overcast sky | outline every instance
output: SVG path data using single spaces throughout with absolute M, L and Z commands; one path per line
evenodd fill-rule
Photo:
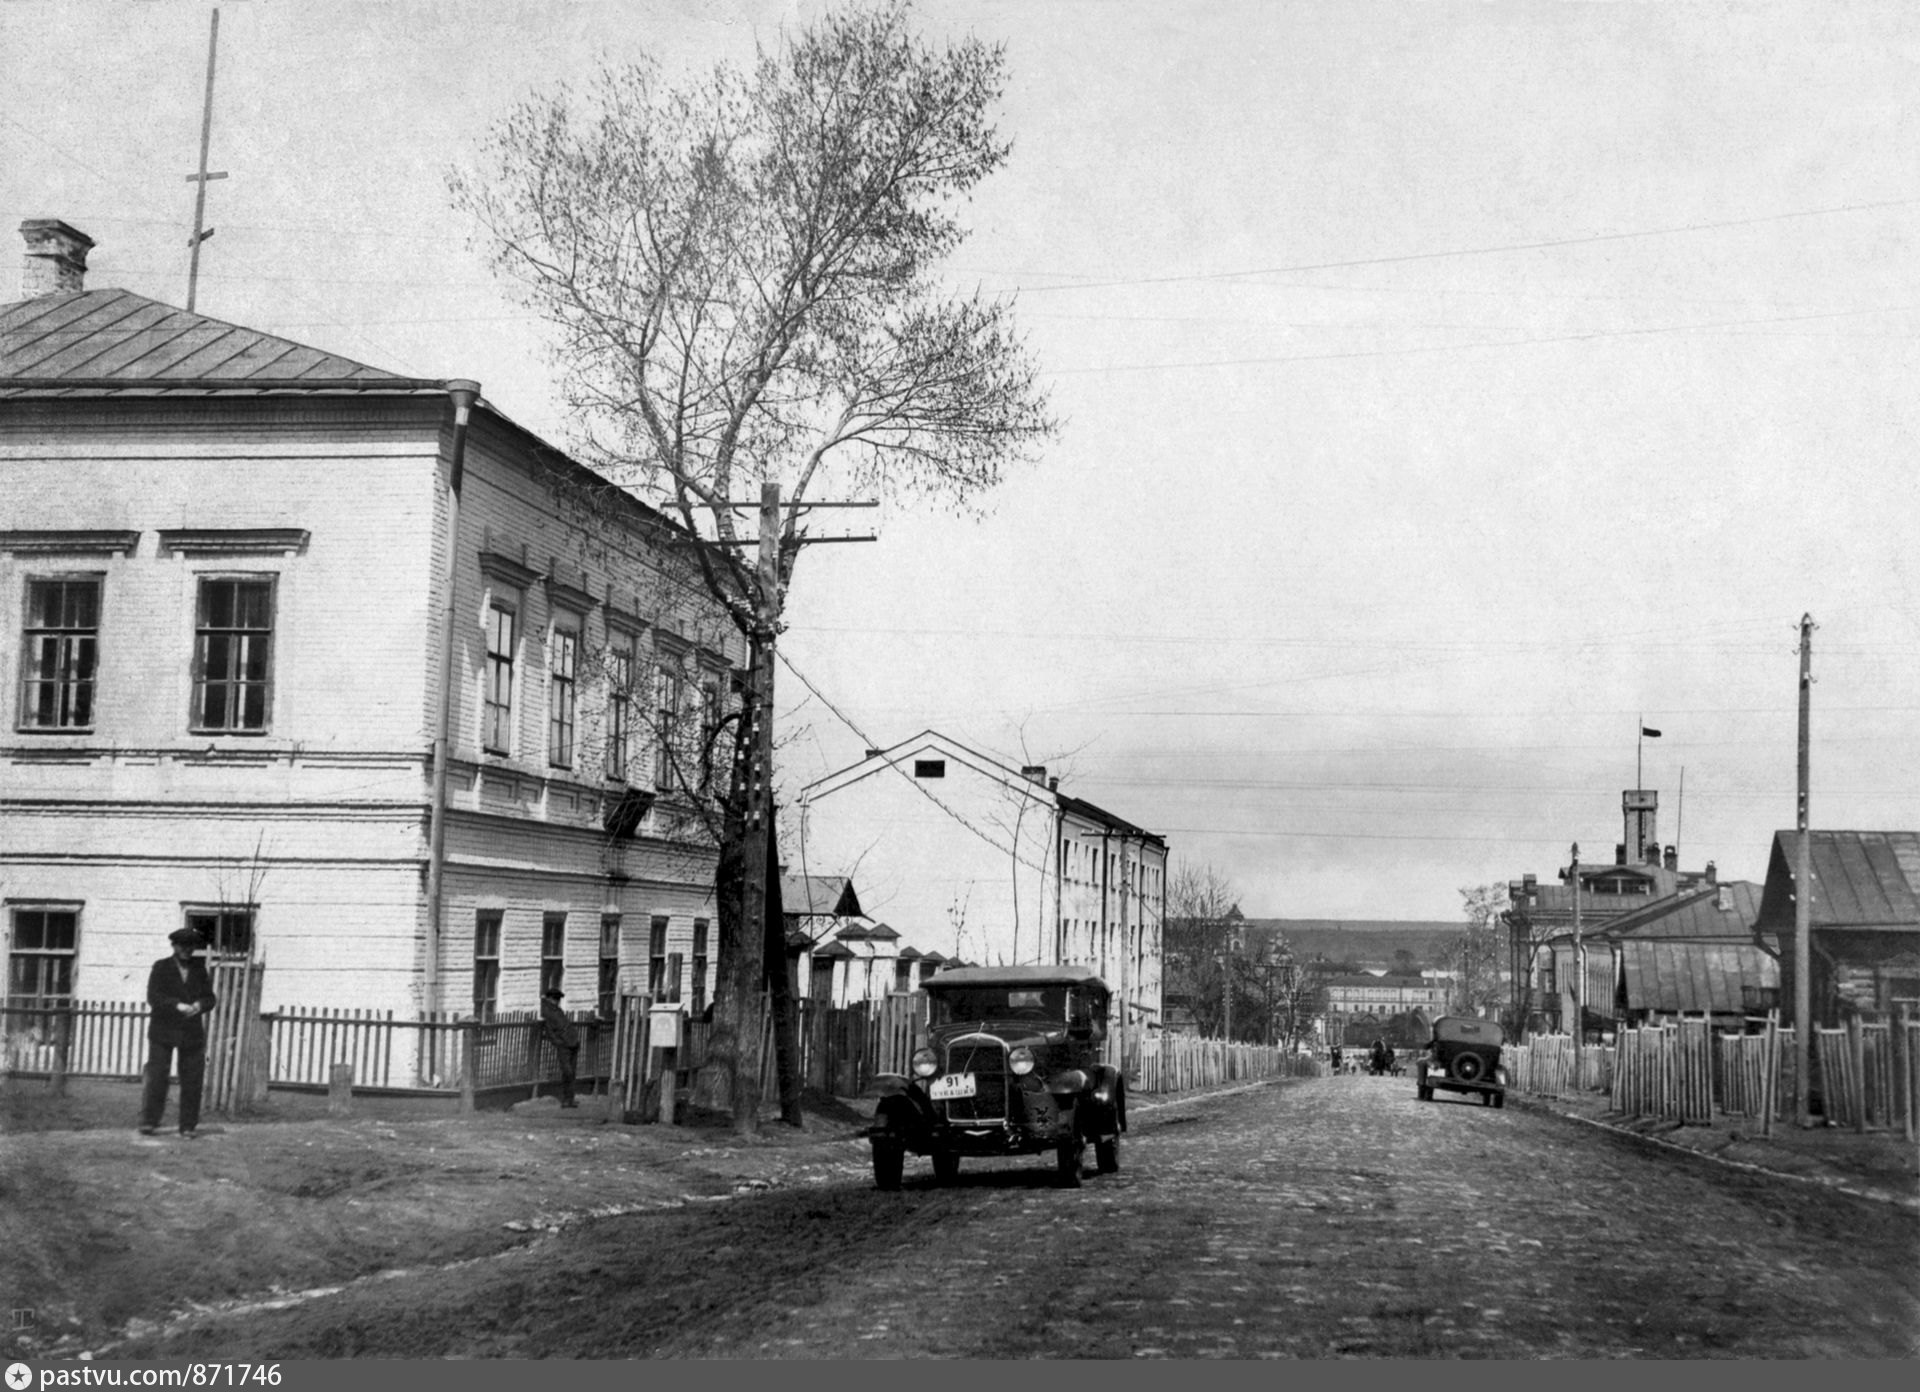
M 821 697 L 781 670 L 786 791 L 929 726 L 1015 762 L 1048 762 L 1068 790 L 1166 835 L 1175 857 L 1221 868 L 1257 917 L 1456 918 L 1459 888 L 1611 855 L 1645 719 L 1645 777 L 1685 865 L 1760 880 L 1773 830 L 1794 825 L 1797 620 L 1814 615 L 1813 820 L 1822 827 L 1920 828 L 1920 352 L 1920 11 L 1909 5 L 1290 4 L 981 0 L 922 6 L 922 27 L 1005 42 L 1012 160 L 976 196 L 954 279 L 1012 297 L 1067 428 L 1038 464 L 1008 480 L 983 520 L 886 510 L 877 545 L 814 548 L 801 559 L 783 649 Z M 745 56 L 818 8 L 780 3 L 228 3 L 221 5 L 211 193 L 198 309 L 411 375 L 477 377 L 498 408 L 556 441 L 565 438 L 538 329 L 491 281 L 445 195 L 445 172 L 518 97 L 648 50 L 674 72 Z M 184 303 L 209 4 L 0 4 L 0 220 L 60 216 L 97 239 L 89 282 Z

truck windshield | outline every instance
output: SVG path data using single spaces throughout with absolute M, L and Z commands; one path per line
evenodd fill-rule
M 1027 1020 L 1065 1024 L 1067 989 L 1063 986 L 1029 987 L 998 987 L 981 986 L 929 992 L 932 1024 L 946 1024 L 993 1020 Z

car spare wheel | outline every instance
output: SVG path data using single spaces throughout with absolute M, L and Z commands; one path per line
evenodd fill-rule
M 904 1161 L 904 1145 L 900 1140 L 884 1137 L 877 1137 L 872 1140 L 872 1152 L 874 1175 L 877 1188 L 884 1191 L 898 1190 L 901 1184 Z
M 960 1157 L 956 1152 L 937 1150 L 932 1153 L 933 1168 L 936 1179 L 944 1183 L 953 1181 L 957 1177 L 960 1167 Z
M 1116 1134 L 1096 1141 L 1095 1146 L 1096 1168 L 1098 1173 L 1109 1174 L 1117 1172 L 1120 1167 L 1120 1137 Z
M 1476 1054 L 1464 1053 L 1457 1056 L 1452 1063 L 1452 1071 L 1459 1080 L 1466 1082 L 1473 1082 L 1481 1078 L 1486 1069 L 1485 1061 Z

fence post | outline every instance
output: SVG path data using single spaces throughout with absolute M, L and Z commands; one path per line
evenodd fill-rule
M 473 1113 L 476 1109 L 473 1036 L 474 1022 L 458 1022 L 451 1042 L 457 1051 L 461 1095 L 460 1108 L 463 1113 Z
M 354 1070 L 351 1063 L 337 1063 L 330 1066 L 328 1111 L 331 1116 L 348 1116 L 351 1112 L 351 1105 Z
M 1851 1069 L 1849 1105 L 1853 1108 L 1854 1130 L 1863 1135 L 1867 1128 L 1867 1093 L 1864 1045 L 1860 1018 L 1856 1013 L 1849 1016 L 1846 1023 L 1848 1047 Z
M 73 1018 L 71 1002 L 65 1002 L 56 1008 L 54 1023 L 54 1048 L 50 1084 L 51 1094 L 55 1097 L 66 1096 L 69 1059 Z

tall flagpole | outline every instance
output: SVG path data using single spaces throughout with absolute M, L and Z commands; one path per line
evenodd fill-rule
M 195 309 L 201 244 L 213 235 L 213 230 L 204 226 L 206 193 L 208 181 L 228 178 L 226 172 L 208 172 L 208 161 L 216 60 L 219 10 L 215 8 L 212 13 L 203 112 L 198 173 L 187 176 L 187 182 L 197 183 L 194 232 L 189 244 L 191 250 L 186 306 L 189 313 Z

